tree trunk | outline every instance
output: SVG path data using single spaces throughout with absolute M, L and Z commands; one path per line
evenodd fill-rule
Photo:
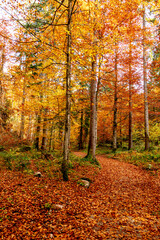
M 96 92 L 96 121 L 95 126 L 96 124 L 95 129 L 96 138 L 95 136 L 96 139 L 96 143 L 95 143 L 97 146 L 97 129 L 98 131 L 97 127 L 98 129 L 97 123 L 97 119 L 98 115 L 97 117 L 98 106 L 98 102 L 99 90 L 101 79 L 101 65 L 103 60 L 103 56 L 99 58 L 99 62 L 97 64 L 97 69 L 98 67 L 97 72 L 96 76 L 97 74 L 96 78 L 98 79 L 96 79 L 97 83 Z
M 90 118 L 90 134 L 89 139 L 88 152 L 87 156 L 91 155 L 92 158 L 95 162 L 96 158 L 95 156 L 96 148 L 96 115 L 97 111 L 96 106 L 97 106 L 96 101 L 97 83 L 96 72 L 96 56 L 95 58 L 92 62 L 92 68 L 91 85 L 91 104 L 90 109 L 91 107 Z
M 53 150 L 54 148 L 53 141 L 53 137 L 54 125 L 54 121 L 52 121 L 50 132 L 49 146 L 49 151 Z
M 87 140 L 89 132 L 89 127 L 90 113 L 90 109 L 88 109 L 88 106 L 85 110 L 85 114 L 84 125 L 84 137 L 85 147 L 87 144 Z
M 65 124 L 64 143 L 64 148 L 62 166 L 63 181 L 68 181 L 68 170 L 69 154 L 70 136 L 70 118 L 71 112 L 70 114 L 71 108 L 71 85 L 70 87 L 71 81 L 71 57 L 70 53 L 71 49 L 71 24 L 72 6 L 72 1 L 70 0 L 68 0 L 68 13 L 67 32 L 67 49 L 66 53 L 67 57 L 66 62 L 66 109 Z
M 28 124 L 27 137 L 30 141 L 31 140 L 31 136 L 32 124 L 32 119 L 31 115 L 29 115 Z
M 46 137 L 47 133 L 47 115 L 46 117 L 47 113 L 47 109 L 44 109 L 44 113 L 43 126 L 43 135 L 42 139 L 41 150 L 45 150 L 47 143 L 47 135 Z
M 80 124 L 80 129 L 79 142 L 79 150 L 83 149 L 83 108 L 81 111 Z
M 122 115 L 120 111 L 120 146 L 122 149 L 123 145 L 123 141 L 122 128 Z
M 2 51 L 1 60 L 0 75 L 0 131 L 2 131 L 3 127 L 3 121 L 2 112 L 4 103 L 3 98 L 3 93 L 4 95 L 2 84 L 3 76 L 4 72 L 3 74 L 4 69 L 5 53 L 4 54 L 5 46 L 5 39 L 3 39 L 2 49 L 1 53 Z
M 147 97 L 148 99 L 147 83 L 147 79 L 146 64 L 147 64 L 146 61 L 146 52 L 145 39 L 146 41 L 145 32 L 146 28 L 145 15 L 145 8 L 144 6 L 143 19 L 143 42 L 142 40 L 143 48 L 143 74 L 144 90 L 144 115 L 145 131 L 145 150 L 148 150 L 149 148 L 149 122 L 148 105 L 148 101 Z
M 117 65 L 118 67 L 118 62 L 117 57 L 118 59 L 117 52 L 117 42 L 115 45 L 115 78 L 114 93 L 114 103 L 113 112 L 114 110 L 113 119 L 113 150 L 116 150 L 117 148 L 117 99 L 118 101 L 117 94 L 117 90 L 118 74 L 118 70 Z
M 130 39 L 129 50 L 129 139 L 128 148 L 130 151 L 133 147 L 132 132 L 132 68 L 131 64 L 132 58 L 132 50 L 131 41 Z
M 39 140 L 40 136 L 40 132 L 41 126 L 40 128 L 41 120 L 41 114 L 40 112 L 37 116 L 37 123 L 35 136 L 37 136 L 35 138 L 34 145 L 37 150 L 41 149 L 40 148 L 40 141 Z
M 25 98 L 25 81 L 23 78 L 23 88 L 22 103 L 22 107 L 21 118 L 20 133 L 20 138 L 23 139 L 24 135 L 24 129 L 25 119 L 24 112 Z

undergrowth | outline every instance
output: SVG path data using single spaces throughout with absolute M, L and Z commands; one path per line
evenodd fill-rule
M 127 162 L 143 168 L 144 169 L 151 171 L 158 171 L 160 168 L 160 149 L 156 146 L 151 147 L 149 151 L 145 151 L 144 149 L 144 145 L 142 144 L 138 144 L 140 145 L 135 146 L 133 150 L 127 150 L 127 147 L 119 148 L 115 151 L 113 151 L 111 147 L 101 147 L 97 148 L 97 154 L 104 154 L 109 158 L 118 159 L 118 160 Z
M 29 146 L 19 146 L 21 147 L 12 148 L 8 150 L 4 150 L 3 147 L 1 152 L 0 150 L 0 168 L 3 169 L 7 169 L 13 171 L 21 171 L 28 174 L 33 174 L 37 171 L 40 171 L 43 175 L 45 174 L 49 177 L 53 178 L 54 177 L 59 178 L 57 179 L 61 178 L 61 166 L 63 157 L 61 152 L 59 151 L 54 151 L 50 152 L 44 151 L 38 151 L 34 149 L 33 149 Z M 69 170 L 69 174 L 74 175 L 78 175 L 77 171 L 77 167 L 80 166 L 85 167 L 96 167 L 97 163 L 98 162 L 94 162 L 90 159 L 83 159 L 72 154 L 70 154 L 70 157 L 68 165 Z

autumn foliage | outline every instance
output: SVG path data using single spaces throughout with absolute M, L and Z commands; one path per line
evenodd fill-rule
M 71 96 L 71 128 L 70 141 L 73 146 L 79 145 L 83 141 L 87 145 L 89 138 L 89 127 L 90 109 L 92 105 L 96 105 L 95 119 L 97 127 L 97 143 L 102 144 L 113 141 L 116 136 L 117 148 L 124 141 L 127 145 L 127 140 L 132 141 L 130 148 L 134 147 L 133 141 L 138 139 L 136 134 L 144 125 L 144 113 L 143 74 L 144 70 L 143 55 L 143 48 L 145 43 L 147 66 L 147 78 L 149 93 L 148 97 L 149 113 L 158 117 L 158 109 L 152 105 L 158 105 L 158 74 L 159 24 L 157 15 L 159 2 L 153 2 L 147 12 L 146 21 L 149 21 L 143 30 L 143 13 L 148 4 L 144 2 L 142 6 L 138 0 L 134 1 L 116 1 L 98 2 L 76 1 L 72 3 L 70 32 L 71 36 L 71 43 L 69 54 L 71 61 L 71 79 L 69 96 Z M 7 21 L 3 21 L 1 32 L 1 45 L 2 53 L 1 72 L 6 75 L 7 66 L 7 76 L 2 78 L 1 83 L 7 99 L 11 99 L 14 113 L 9 125 L 12 131 L 16 131 L 20 138 L 30 139 L 37 148 L 54 149 L 63 147 L 63 139 L 65 134 L 66 100 L 66 73 L 67 39 L 68 33 L 67 24 L 67 2 L 45 1 L 40 0 L 36 3 L 29 2 L 26 6 L 23 2 L 17 5 L 16 1 L 2 6 L 2 10 L 8 15 L 8 19 L 14 22 L 14 30 L 12 34 L 7 32 Z M 95 81 L 96 103 L 90 104 L 90 92 Z M 21 19 L 17 19 L 17 13 L 21 15 Z M 150 122 L 150 131 L 152 132 L 152 122 Z M 93 72 L 95 72 L 95 80 L 93 81 Z M 95 60 L 94 71 L 92 65 Z M 11 10 L 15 7 L 15 13 Z M 116 132 L 115 137 L 112 131 Z
M 97 1 L 79 0 L 64 0 L 10 1 L 4 0 L 0 5 L 1 12 L 0 17 L 0 163 L 2 168 L 1 172 L 1 199 L 0 234 L 3 239 L 135 239 L 159 239 L 159 183 L 160 105 L 160 43 L 160 24 L 159 20 L 160 1 L 120 0 Z M 85 151 L 83 160 L 76 160 L 73 164 L 71 152 L 76 149 Z M 78 181 L 82 176 L 91 179 L 91 186 L 87 189 Z M 38 177 L 33 174 L 37 171 L 42 171 L 42 177 Z M 92 167 L 100 162 L 102 169 Z M 75 153 L 80 157 L 83 153 Z M 102 154 L 108 154 L 106 159 Z M 101 156 L 95 155 L 99 151 Z
M 14 171 L 1 171 L 1 210 L 0 221 L 1 219 L 0 231 L 1 239 L 18 239 L 22 238 L 29 239 L 90 239 L 126 239 L 130 238 L 135 239 L 157 239 L 160 237 L 159 232 L 160 228 L 159 215 L 159 184 L 160 186 L 159 178 L 149 175 L 148 172 L 130 164 L 121 162 L 101 156 L 97 156 L 102 168 L 101 170 L 90 166 L 76 164 L 72 170 L 69 183 L 63 182 L 58 172 L 49 172 L 55 176 L 50 178 L 47 172 L 43 172 L 43 177 L 37 177 L 30 174 L 26 175 L 25 173 Z M 86 189 L 83 185 L 77 184 L 77 180 L 84 176 L 89 177 L 91 181 L 90 187 Z M 83 155 L 79 153 L 75 154 L 79 156 Z

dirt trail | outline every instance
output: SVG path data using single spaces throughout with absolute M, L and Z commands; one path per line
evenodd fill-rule
M 99 208 L 97 214 L 98 218 L 102 225 L 102 227 L 106 223 L 108 223 L 108 231 L 104 231 L 104 235 L 111 234 L 111 239 L 160 239 L 160 181 L 159 177 L 151 176 L 148 172 L 137 167 L 131 164 L 126 163 L 118 161 L 119 160 L 109 159 L 102 155 L 98 155 L 97 158 L 100 163 L 102 168 L 94 183 L 90 188 L 90 197 L 94 202 L 94 197 L 99 200 Z M 84 156 L 84 154 L 79 152 L 74 153 L 78 156 Z

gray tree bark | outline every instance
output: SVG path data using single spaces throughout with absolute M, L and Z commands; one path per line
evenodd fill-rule
M 1 59 L 0 74 L 1 76 L 0 77 L 1 77 L 0 82 L 0 110 L 1 108 L 0 115 L 0 131 L 2 131 L 3 127 L 3 122 L 2 111 L 4 103 L 4 99 L 3 98 L 4 92 L 2 84 L 2 80 L 1 79 L 3 79 L 3 76 L 4 72 L 3 74 L 4 69 L 5 55 L 5 39 L 3 39 L 2 49 L 1 53 L 2 51 Z
M 97 85 L 96 68 L 96 57 L 95 58 L 92 62 L 92 68 L 91 85 L 91 101 L 90 110 L 91 108 L 90 115 L 90 132 L 89 139 L 88 152 L 87 156 L 91 155 L 92 158 L 95 162 L 96 158 L 95 156 L 96 148 L 96 139 L 97 133 L 96 135 L 96 130 L 97 108 L 97 102 L 96 104 L 97 96 Z
M 83 114 L 84 110 L 82 108 L 80 118 L 80 127 L 79 140 L 79 145 L 78 143 L 79 146 L 79 150 L 83 149 L 83 118 L 84 112 Z
M 47 113 L 48 113 L 47 109 L 44 109 L 44 113 L 43 124 L 43 135 L 42 139 L 41 150 L 45 150 L 46 149 L 47 141 Z
M 71 53 L 70 55 L 71 49 L 71 25 L 72 7 L 72 0 L 68 0 L 68 11 L 67 30 L 67 47 L 66 56 L 67 54 L 66 63 L 66 79 L 65 77 L 66 83 L 66 109 L 65 124 L 64 143 L 63 159 L 62 164 L 62 169 L 63 179 L 64 181 L 68 181 L 68 168 L 69 156 L 70 138 L 70 127 L 71 109 Z
M 25 79 L 23 79 L 23 91 L 22 95 L 23 93 L 22 98 L 22 108 L 21 117 L 20 132 L 20 137 L 22 140 L 24 136 L 24 132 L 25 118 L 24 112 L 25 98 Z
M 131 41 L 130 39 L 129 50 L 129 137 L 128 148 L 130 151 L 133 147 L 132 132 L 132 61 L 131 63 L 132 59 L 132 48 Z
M 117 91 L 118 75 L 118 63 L 117 48 L 117 42 L 115 45 L 115 76 L 114 91 L 114 102 L 113 113 L 114 111 L 113 116 L 113 150 L 116 150 L 117 148 L 117 103 L 118 99 L 117 95 Z
M 146 30 L 145 11 L 145 7 L 144 6 L 143 13 L 143 38 L 142 42 L 143 48 L 143 74 L 144 90 L 144 116 L 145 132 L 145 150 L 148 150 L 149 148 L 149 122 L 148 105 L 148 98 L 147 81 L 147 69 L 146 52 L 146 46 L 145 42 L 146 38 L 145 36 Z
M 40 148 L 40 140 L 39 142 L 40 135 L 41 126 L 40 128 L 41 121 L 41 113 L 39 113 L 39 115 L 38 113 L 36 117 L 37 119 L 37 123 L 35 136 L 36 136 L 34 141 L 34 145 L 37 150 L 41 149 Z
M 31 140 L 31 136 L 32 124 L 32 117 L 30 114 L 28 118 L 28 123 L 27 136 L 28 139 Z
M 42 119 L 41 118 L 42 109 L 40 109 L 38 113 L 36 115 L 36 129 L 35 136 L 34 145 L 37 150 L 41 149 L 40 148 L 40 138 L 41 124 Z M 40 93 L 40 101 L 42 101 L 43 97 L 42 93 Z
M 54 121 L 52 121 L 50 129 L 50 133 L 49 146 L 49 151 L 54 150 L 54 141 L 53 137 L 55 137 L 53 135 L 55 126 L 54 125 Z

